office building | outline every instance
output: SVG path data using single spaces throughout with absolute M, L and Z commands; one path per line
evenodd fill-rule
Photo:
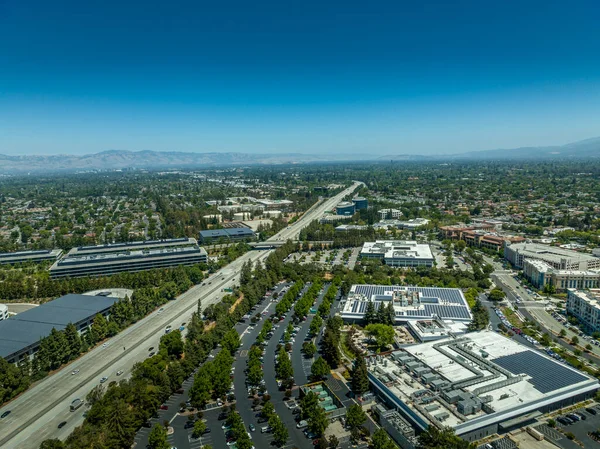
M 400 210 L 391 208 L 388 208 L 384 209 L 380 209 L 378 212 L 379 215 L 381 220 L 390 219 L 399 219 L 403 214 Z
M 355 211 L 355 206 L 353 203 L 349 202 L 340 202 L 336 207 L 336 214 L 339 215 L 346 216 L 350 216 L 354 215 Z
M 120 299 L 104 295 L 93 296 L 69 294 L 20 313 L 0 322 L 0 356 L 10 363 L 16 363 L 27 356 L 31 357 L 38 350 L 41 338 L 48 336 L 53 328 L 57 330 L 64 330 L 70 322 L 74 325 L 80 334 L 86 333 L 93 322 L 95 315 L 100 314 L 108 318 L 112 305 Z
M 526 347 L 514 340 L 492 331 L 471 332 L 456 338 L 452 337 L 437 341 L 404 347 L 400 350 L 367 358 L 368 375 L 373 390 L 386 404 L 419 432 L 431 426 L 452 428 L 458 436 L 468 441 L 476 441 L 491 435 L 506 433 L 534 422 L 542 414 L 572 405 L 593 397 L 600 386 L 597 380 L 534 349 Z
M 423 266 L 428 267 L 432 267 L 434 262 L 434 257 L 428 244 L 420 244 L 415 241 L 383 240 L 378 240 L 374 242 L 365 242 L 360 253 L 361 257 L 369 259 L 378 259 L 383 260 L 385 264 L 394 267 L 418 267 Z
M 355 225 L 343 224 L 336 227 L 335 226 L 335 231 L 338 232 L 361 231 L 369 230 L 369 226 L 365 225 Z
M 92 276 L 106 276 L 125 271 L 134 272 L 160 268 L 168 268 L 183 265 L 191 265 L 207 262 L 207 252 L 198 246 L 196 239 L 190 238 L 179 238 L 181 239 L 160 240 L 81 247 L 72 249 L 63 259 L 57 261 L 50 269 L 50 274 L 52 278 Z
M 205 244 L 212 243 L 218 243 L 222 242 L 224 243 L 248 240 L 253 240 L 256 236 L 252 229 L 244 227 L 238 227 L 234 228 L 229 228 L 199 231 L 199 241 Z
M 554 287 L 555 291 L 562 292 L 569 288 L 581 289 L 600 288 L 600 270 L 567 270 L 557 269 L 542 260 L 530 259 L 524 259 L 523 264 L 523 274 L 531 283 L 536 288 L 541 290 L 547 285 Z
M 61 256 L 63 250 L 57 249 L 51 250 L 36 250 L 4 253 L 0 253 L 0 265 L 11 264 L 15 264 L 31 262 L 54 261 Z
M 293 201 L 281 199 L 281 200 L 260 199 L 256 199 L 256 203 L 262 206 L 266 209 L 282 209 L 287 208 L 293 205 Z
M 600 269 L 600 258 L 588 254 L 553 246 L 528 242 L 526 243 L 514 243 L 506 245 L 504 251 L 505 258 L 514 266 L 519 269 L 523 268 L 525 259 L 541 260 L 556 269 L 567 270 L 580 270 L 584 271 L 596 269 Z
M 356 197 L 352 199 L 352 203 L 354 204 L 355 208 L 355 210 L 367 209 L 368 207 L 368 201 L 366 198 L 362 197 Z
M 567 289 L 567 295 L 566 308 L 567 314 L 576 317 L 585 328 L 588 333 L 600 331 L 600 289 L 593 289 L 584 291 L 573 289 Z
M 519 243 L 524 242 L 525 238 L 518 236 L 508 236 L 499 234 L 491 231 L 494 227 L 493 223 L 482 222 L 470 227 L 460 226 L 444 226 L 440 227 L 441 239 L 462 240 L 470 247 L 485 248 L 497 251 L 502 251 L 506 244 Z
M 457 322 L 470 323 L 472 316 L 466 300 L 461 290 L 457 288 L 443 288 L 390 285 L 364 285 L 360 284 L 352 286 L 346 298 L 340 302 L 339 311 L 341 317 L 348 323 L 360 323 L 364 320 L 364 316 L 369 302 L 372 302 L 376 311 L 381 307 L 393 306 L 396 324 L 402 324 L 412 321 L 435 320 L 448 320 Z M 451 323 L 447 326 L 451 328 Z

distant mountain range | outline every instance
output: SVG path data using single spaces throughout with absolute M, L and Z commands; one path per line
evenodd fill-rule
M 438 160 L 535 160 L 562 159 L 584 159 L 593 158 L 600 159 L 600 137 L 596 137 L 560 146 L 528 147 L 523 147 L 511 149 L 501 149 L 469 152 L 445 155 L 433 155 L 429 156 L 405 154 L 385 156 L 380 157 L 379 160 L 415 161 Z
M 368 161 L 417 161 L 516 160 L 579 159 L 600 158 L 600 137 L 559 146 L 529 147 L 469 152 L 456 154 L 427 156 L 410 154 L 391 155 L 378 157 L 369 156 L 361 157 L 357 155 L 318 155 L 295 153 L 267 154 L 235 153 L 203 153 L 111 150 L 98 153 L 82 155 L 30 155 L 16 156 L 0 155 L 0 173 L 7 174 L 50 172 L 64 172 L 127 169 L 183 169 L 224 166 L 265 165 L 359 160 Z

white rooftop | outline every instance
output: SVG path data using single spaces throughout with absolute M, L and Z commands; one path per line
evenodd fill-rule
M 380 255 L 384 258 L 388 259 L 397 258 L 428 259 L 433 259 L 433 255 L 428 244 L 420 244 L 415 241 L 385 240 L 378 240 L 374 242 L 365 242 L 361 251 L 361 256 Z

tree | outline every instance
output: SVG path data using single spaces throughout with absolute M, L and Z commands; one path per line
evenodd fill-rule
M 310 342 L 305 342 L 303 345 L 302 349 L 306 357 L 310 358 L 311 357 L 316 353 L 317 349 L 314 343 L 312 341 Z
M 369 383 L 366 364 L 364 357 L 360 353 L 356 358 L 353 366 L 351 370 L 351 389 L 355 395 L 361 395 L 369 390 Z
M 567 334 L 565 329 L 561 329 L 560 334 L 559 332 L 560 337 L 564 337 L 562 338 L 566 337 Z
M 447 427 L 441 430 L 434 426 L 429 426 L 427 430 L 419 435 L 418 442 L 418 449 L 437 449 L 441 448 L 448 449 L 476 449 L 476 444 L 468 442 L 455 435 L 454 431 L 451 427 Z
M 232 329 L 226 333 L 221 341 L 222 348 L 227 350 L 233 355 L 238 348 L 240 347 L 241 343 L 239 335 L 235 329 Z
M 263 416 L 270 420 L 271 416 L 275 416 L 275 411 L 274 406 L 272 402 L 269 401 L 264 404 L 262 411 Z
M 308 418 L 308 426 L 309 430 L 319 436 L 323 434 L 328 426 L 329 422 L 325 412 L 323 408 L 318 406 L 313 409 L 311 414 Z
M 351 429 L 359 428 L 364 424 L 367 418 L 365 413 L 360 405 L 354 404 L 347 408 L 346 417 L 346 425 Z
M 160 340 L 159 349 L 160 351 L 165 350 L 168 356 L 175 359 L 179 359 L 183 353 L 184 349 L 184 342 L 183 342 L 181 333 L 178 329 L 162 336 Z
M 64 443 L 61 441 L 57 439 L 49 439 L 43 441 L 40 446 L 39 449 L 64 449 L 65 447 Z
M 277 415 L 273 415 L 269 420 L 269 425 L 272 429 L 274 437 L 274 442 L 276 446 L 281 446 L 285 444 L 288 438 L 288 431 L 285 425 Z
M 94 406 L 93 405 L 101 400 L 104 394 L 104 386 L 102 385 L 97 385 L 91 390 L 90 390 L 86 396 L 86 401 L 90 406 Z
M 339 342 L 338 338 L 334 332 L 330 328 L 326 328 L 323 338 L 321 346 L 322 348 L 323 356 L 331 368 L 335 368 L 339 365 L 341 357 L 340 351 L 338 346 Z
M 148 439 L 150 449 L 169 449 L 170 445 L 167 440 L 167 436 L 166 429 L 158 423 L 153 426 Z
M 293 367 L 290 359 L 288 355 L 283 347 L 281 347 L 278 353 L 277 360 L 276 373 L 278 378 L 284 380 L 293 377 Z
M 311 375 L 315 380 L 319 380 L 325 377 L 329 374 L 331 369 L 323 357 L 319 357 L 311 366 Z
M 374 432 L 372 438 L 372 449 L 397 449 L 397 447 L 392 441 L 389 437 L 387 433 L 384 429 L 380 428 Z M 446 449 L 443 445 L 435 449 Z
M 368 324 L 375 323 L 376 321 L 376 313 L 373 301 L 369 299 L 366 306 L 364 316 L 364 321 Z
M 578 345 L 579 343 L 579 338 L 577 336 L 573 336 L 571 339 L 571 344 L 574 345 Z
M 70 322 L 65 329 L 64 333 L 67 347 L 66 349 L 68 353 L 68 358 L 71 359 L 77 358 L 81 352 L 81 339 L 77 330 L 75 326 Z
M 466 242 L 463 240 L 458 240 L 455 244 L 455 246 L 456 250 L 460 253 L 462 253 L 466 247 Z
M 302 419 L 307 420 L 311 415 L 315 409 L 319 407 L 318 405 L 319 401 L 315 393 L 311 391 L 305 395 L 300 401 L 301 415 Z
M 339 442 L 338 438 L 334 435 L 330 435 L 328 439 L 328 447 L 332 449 L 338 448 Z
M 201 419 L 199 419 L 194 422 L 193 430 L 193 434 L 192 432 L 194 438 L 198 438 L 202 435 L 203 435 L 207 428 L 206 423 Z
M 379 349 L 382 350 L 393 343 L 395 332 L 393 327 L 388 325 L 382 324 L 370 324 L 364 329 L 370 336 L 374 338 L 376 342 Z
M 490 291 L 488 295 L 488 299 L 491 301 L 497 302 L 501 301 L 505 298 L 506 294 L 505 293 L 502 289 L 498 288 L 495 288 Z

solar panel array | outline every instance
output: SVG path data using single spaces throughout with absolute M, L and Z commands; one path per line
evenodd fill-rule
M 406 289 L 411 292 L 413 291 L 420 292 L 424 297 L 431 298 L 438 298 L 444 302 L 455 304 L 464 304 L 464 300 L 459 289 L 428 287 L 406 287 L 395 285 L 356 285 L 354 291 L 356 294 L 363 295 L 370 299 L 374 295 L 383 295 L 387 292 Z
M 526 374 L 531 376 L 530 383 L 539 391 L 544 394 L 550 392 L 579 383 L 588 379 L 587 377 L 539 354 L 532 351 L 525 351 L 496 358 L 491 361 L 516 375 L 521 374 Z

